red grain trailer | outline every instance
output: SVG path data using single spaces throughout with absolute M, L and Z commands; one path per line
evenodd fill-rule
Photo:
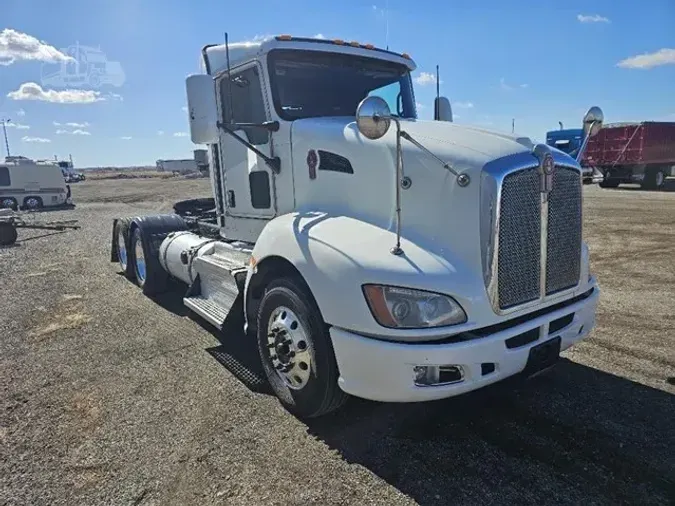
M 590 138 L 583 159 L 582 165 L 595 167 L 605 176 L 600 186 L 606 188 L 612 188 L 624 183 L 640 183 L 644 189 L 659 189 L 664 187 L 667 177 L 675 175 L 675 122 L 644 122 L 640 123 L 618 123 L 604 126 L 596 136 Z

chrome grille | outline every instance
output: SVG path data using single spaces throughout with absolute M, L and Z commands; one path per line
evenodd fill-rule
M 576 286 L 579 281 L 581 257 L 582 225 L 582 209 L 581 182 L 579 172 L 573 169 L 557 166 L 554 174 L 552 190 L 549 195 L 548 214 L 546 277 L 546 294 L 549 295 Z
M 540 295 L 540 257 L 541 229 L 540 179 L 537 167 L 512 173 L 504 178 L 501 190 L 498 243 L 498 267 L 497 271 L 499 308 L 504 309 L 538 299 Z

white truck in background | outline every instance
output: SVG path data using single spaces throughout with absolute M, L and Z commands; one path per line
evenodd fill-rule
M 204 73 L 187 77 L 186 84 L 192 142 L 208 146 L 214 210 L 203 218 L 176 214 L 119 218 L 113 221 L 111 259 L 149 295 L 168 289 L 170 279 L 185 285 L 184 305 L 220 329 L 241 298 L 245 333 L 256 341 L 267 378 L 284 407 L 299 417 L 315 417 L 334 411 L 351 395 L 379 401 L 412 402 L 444 398 L 474 390 L 520 373 L 529 376 L 553 365 L 561 352 L 589 334 L 594 325 L 599 289 L 589 269 L 589 250 L 582 238 L 582 187 L 580 163 L 563 152 L 525 138 L 452 123 L 446 98 L 437 97 L 435 122 L 418 120 L 411 76 L 416 67 L 409 56 L 353 42 L 280 36 L 261 41 L 207 46 L 202 50 Z M 582 122 L 589 138 L 602 126 L 602 112 L 594 106 Z
M 156 160 L 156 167 L 158 171 L 169 172 L 177 172 L 181 174 L 185 174 L 198 171 L 198 166 L 195 159 L 175 159 L 171 160 Z
M 34 210 L 72 206 L 71 191 L 62 174 L 61 169 L 54 161 L 37 161 L 21 156 L 5 157 L 5 162 L 0 164 L 0 208 L 8 208 L 14 210 Z

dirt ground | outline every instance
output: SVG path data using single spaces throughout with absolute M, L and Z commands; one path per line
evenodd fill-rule
M 17 246 L 0 250 L 0 504 L 4 505 L 305 504 L 672 504 L 675 493 L 675 191 L 647 192 L 630 188 L 614 190 L 585 187 L 585 236 L 591 245 L 592 267 L 602 288 L 597 327 L 587 340 L 565 353 L 565 359 L 553 372 L 525 383 L 505 384 L 458 398 L 426 404 L 392 405 L 352 400 L 343 412 L 306 424 L 288 414 L 270 394 L 260 370 L 255 349 L 237 329 L 237 321 L 221 334 L 186 313 L 176 293 L 152 301 L 125 279 L 109 261 L 112 218 L 170 210 L 174 200 L 209 195 L 208 180 L 151 180 L 88 181 L 72 185 L 77 209 L 49 214 L 49 219 L 79 219 L 83 229 L 69 232 L 21 231 Z

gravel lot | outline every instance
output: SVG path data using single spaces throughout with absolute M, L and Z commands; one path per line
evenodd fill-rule
M 590 337 L 570 351 L 555 371 L 526 383 L 507 384 L 463 397 L 429 404 L 389 405 L 353 400 L 343 412 L 306 425 L 288 414 L 269 393 L 261 375 L 256 352 L 231 321 L 232 330 L 220 334 L 189 316 L 174 293 L 153 302 L 123 277 L 109 260 L 111 222 L 114 217 L 170 210 L 173 200 L 209 195 L 207 180 L 114 180 L 73 184 L 76 210 L 44 214 L 40 218 L 79 219 L 83 229 L 61 233 L 21 230 L 18 245 L 0 251 L 0 504 L 134 504 L 322 504 L 671 504 L 675 497 L 675 233 L 675 191 L 645 192 L 635 189 L 585 188 L 585 234 L 592 250 L 592 265 L 602 289 L 598 326 Z

